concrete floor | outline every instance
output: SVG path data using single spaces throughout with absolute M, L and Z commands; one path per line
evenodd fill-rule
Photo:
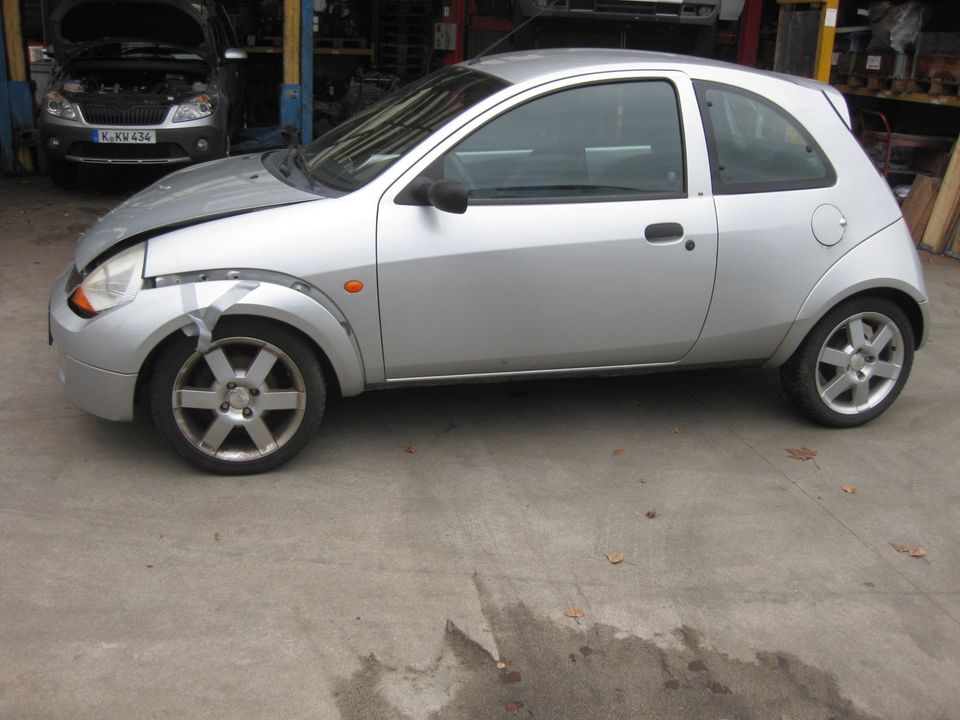
M 775 373 L 752 370 L 381 392 L 332 403 L 318 437 L 297 460 L 269 476 L 228 479 L 193 471 L 164 446 L 148 421 L 113 425 L 71 408 L 57 380 L 55 350 L 46 346 L 46 297 L 52 281 L 69 260 L 77 233 L 127 193 L 131 177 L 102 172 L 71 191 L 55 189 L 44 178 L 0 179 L 0 370 L 0 610 L 0 719 L 46 718 L 363 718 L 823 718 L 960 718 L 960 449 L 960 262 L 924 255 L 936 329 L 893 410 L 865 428 L 836 432 L 801 420 L 780 395 Z M 791 460 L 785 448 L 815 448 L 814 461 Z M 895 552 L 890 543 L 926 548 L 922 559 Z M 603 555 L 623 551 L 625 561 L 613 566 Z M 585 613 L 579 621 L 563 615 L 573 605 Z

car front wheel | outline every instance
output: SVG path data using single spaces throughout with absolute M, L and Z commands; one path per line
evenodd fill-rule
M 813 329 L 792 357 L 780 370 L 785 393 L 808 416 L 825 425 L 836 427 L 852 427 L 868 422 L 884 412 L 896 399 L 906 382 L 911 370 L 914 351 L 914 336 L 912 326 L 902 309 L 892 301 L 883 298 L 861 297 L 843 302 L 827 314 Z
M 196 338 L 177 337 L 164 350 L 155 367 L 150 393 L 150 403 L 157 427 L 182 457 L 209 472 L 233 475 L 270 471 L 289 460 L 306 445 L 321 419 L 326 399 L 322 368 L 311 346 L 290 330 L 261 321 L 224 318 L 218 325 L 209 348 L 199 353 Z

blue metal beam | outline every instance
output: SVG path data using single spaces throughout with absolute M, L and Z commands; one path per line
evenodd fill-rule
M 12 173 L 14 169 L 13 122 L 8 81 L 8 71 L 6 51 L 6 41 L 4 35 L 2 20 L 2 8 L 0 8 L 0 169 L 4 173 Z
M 313 29 L 313 0 L 301 0 L 300 29 L 300 52 L 301 56 L 300 69 L 300 133 L 301 143 L 306 144 L 312 140 L 313 124 L 313 94 L 314 60 L 313 50 L 314 46 Z

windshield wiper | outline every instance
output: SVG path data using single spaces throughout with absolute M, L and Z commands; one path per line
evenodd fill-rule
M 316 181 L 311 172 L 306 159 L 304 147 L 303 145 L 297 145 L 294 150 L 293 154 L 293 158 L 305 176 L 311 189 L 313 189 L 317 181 Z
M 278 166 L 278 170 L 285 178 L 289 178 L 291 173 L 291 164 L 294 162 L 306 178 L 312 190 L 318 182 L 313 176 L 310 170 L 306 159 L 304 147 L 298 144 L 290 148 L 284 158 Z
M 278 166 L 278 169 L 285 178 L 290 177 L 290 164 L 296 151 L 296 147 L 291 147 L 284 158 Z

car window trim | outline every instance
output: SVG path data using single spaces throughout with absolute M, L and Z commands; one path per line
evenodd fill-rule
M 762 96 L 745 89 L 724 83 L 695 79 L 693 85 L 701 116 L 703 129 L 708 151 L 712 191 L 714 195 L 729 195 L 792 191 L 835 187 L 838 177 L 835 169 L 822 149 L 804 125 L 782 106 Z M 726 183 L 718 176 L 719 156 L 713 124 L 707 109 L 706 90 L 715 89 L 744 97 L 750 100 L 772 108 L 790 121 L 828 171 L 828 175 L 822 179 L 783 181 L 769 181 L 745 183 Z
M 639 192 L 634 194 L 617 194 L 578 196 L 565 195 L 561 196 L 547 196 L 531 198 L 468 198 L 468 206 L 525 205 L 560 204 L 610 202 L 629 202 L 678 199 L 686 199 L 690 196 L 685 192 Z

